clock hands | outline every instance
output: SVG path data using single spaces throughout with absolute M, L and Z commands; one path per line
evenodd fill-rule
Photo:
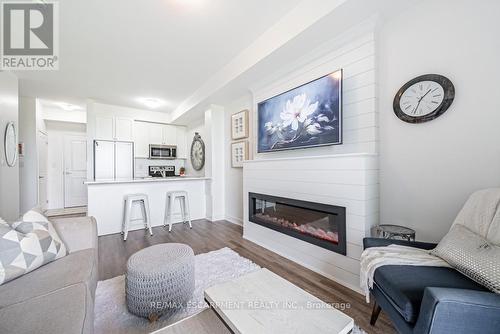
M 419 102 L 428 94 L 432 91 L 431 90 L 430 88 L 419 100 Z
M 428 92 L 431 92 L 431 89 L 429 89 L 423 96 L 418 99 L 418 102 L 416 107 L 415 108 L 413 112 L 413 114 L 416 114 L 416 110 L 417 111 L 420 104 L 423 98 L 425 98 L 426 95 L 430 93 Z

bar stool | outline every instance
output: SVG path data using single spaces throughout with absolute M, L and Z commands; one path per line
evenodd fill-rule
M 125 196 L 125 210 L 124 217 L 122 225 L 122 233 L 124 236 L 124 241 L 126 241 L 128 234 L 129 226 L 131 221 L 143 220 L 144 222 L 145 229 L 149 229 L 150 235 L 153 236 L 151 225 L 148 197 L 146 194 L 130 194 Z M 138 201 L 141 207 L 142 218 L 131 219 L 133 203 Z
M 167 193 L 166 200 L 166 206 L 164 220 L 164 227 L 169 226 L 169 232 L 171 231 L 173 222 L 174 214 L 173 209 L 175 204 L 175 200 L 178 199 L 180 207 L 182 221 L 183 223 L 188 222 L 191 229 L 193 224 L 191 223 L 189 207 L 189 202 L 188 195 L 186 191 L 172 191 Z

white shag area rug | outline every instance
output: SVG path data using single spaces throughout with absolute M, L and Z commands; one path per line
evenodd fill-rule
M 125 299 L 125 276 L 121 275 L 107 280 L 98 282 L 95 300 L 95 309 L 94 330 L 95 334 L 142 334 L 149 333 L 174 323 L 185 318 L 196 314 L 208 307 L 204 300 L 204 290 L 213 285 L 223 283 L 259 269 L 259 266 L 228 248 L 221 249 L 195 256 L 195 289 L 192 298 L 189 303 L 190 307 L 186 307 L 179 310 L 172 316 L 166 319 L 162 318 L 152 324 L 146 319 L 134 315 L 128 312 Z M 366 334 L 359 327 L 355 327 L 351 334 Z

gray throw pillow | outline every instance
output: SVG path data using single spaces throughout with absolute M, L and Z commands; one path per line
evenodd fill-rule
M 453 226 L 448 233 L 431 253 L 441 258 L 450 264 L 454 268 L 471 279 L 486 287 L 496 293 L 500 293 L 500 247 L 489 242 L 485 239 L 462 225 L 457 224 Z
M 57 249 L 57 251 L 55 259 L 58 259 L 67 255 L 67 251 L 66 247 L 53 225 L 48 219 L 42 212 L 39 208 L 34 208 L 24 214 L 22 218 L 22 222 L 19 222 L 12 224 L 12 227 L 19 231 L 23 233 L 27 233 L 31 232 L 29 225 L 25 225 L 21 231 L 18 227 L 23 222 L 40 223 L 42 226 L 47 229 L 54 241 L 54 245 Z
M 36 269 L 41 266 L 57 259 L 63 244 L 52 238 L 48 230 L 45 222 L 26 222 L 22 221 L 11 224 L 11 226 L 0 224 L 0 285 Z

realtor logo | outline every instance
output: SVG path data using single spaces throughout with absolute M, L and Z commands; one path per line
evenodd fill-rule
M 2 26 L 1 41 L 1 58 L 0 69 L 5 70 L 58 70 L 58 3 L 49 1 L 31 2 L 9 1 L 1 2 L 1 22 Z

